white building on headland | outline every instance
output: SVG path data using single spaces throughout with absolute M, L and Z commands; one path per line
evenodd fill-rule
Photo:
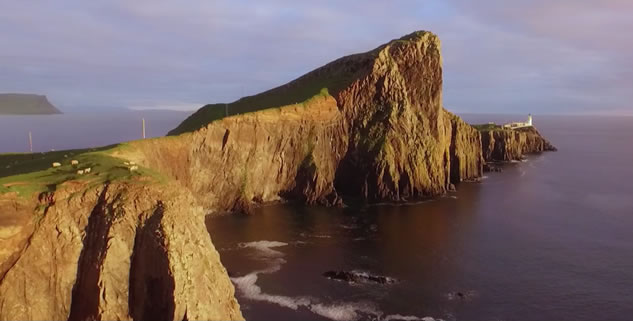
M 514 122 L 506 124 L 503 125 L 503 128 L 506 129 L 515 129 L 527 127 L 531 127 L 532 125 L 532 115 L 530 114 L 529 113 L 527 122 Z

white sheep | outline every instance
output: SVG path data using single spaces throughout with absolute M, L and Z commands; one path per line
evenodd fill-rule
M 84 170 L 78 170 L 77 173 L 79 175 L 83 175 L 84 174 Z
M 53 168 L 60 167 L 61 165 L 61 163 L 57 162 L 53 162 L 52 165 Z
M 129 162 L 124 162 L 124 166 L 125 164 L 126 166 L 130 165 Z
M 71 160 L 71 165 L 78 165 L 79 163 L 79 161 L 77 160 Z
M 82 171 L 84 171 L 84 173 L 90 173 L 91 172 L 91 168 L 86 168 Z
M 129 168 L 130 171 L 134 171 L 138 169 L 138 166 L 135 165 L 130 167 Z
M 130 161 L 129 164 L 131 165 L 135 165 L 137 164 L 133 161 Z

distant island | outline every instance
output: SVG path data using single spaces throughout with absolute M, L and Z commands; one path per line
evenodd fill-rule
M 3 94 L 0 94 L 0 115 L 33 115 L 56 114 L 61 114 L 60 110 L 50 103 L 45 95 L 10 93 Z

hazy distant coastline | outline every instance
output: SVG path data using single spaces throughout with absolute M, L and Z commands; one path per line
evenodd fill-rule
M 10 93 L 3 94 L 0 94 L 0 115 L 38 115 L 57 114 L 61 114 L 60 110 L 50 103 L 45 95 Z

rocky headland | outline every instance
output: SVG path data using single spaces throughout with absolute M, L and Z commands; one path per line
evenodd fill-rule
M 16 115 L 57 114 L 62 113 L 56 107 L 49 102 L 46 96 L 42 95 L 28 94 L 8 93 L 2 94 L 0 92 L 0 114 Z
M 486 162 L 506 162 L 514 160 L 520 160 L 524 158 L 526 154 L 547 151 L 556 151 L 557 149 L 539 133 L 537 129 L 533 127 L 526 127 L 518 129 L 490 129 L 481 131 L 482 149 L 483 156 Z
M 22 155 L 0 155 L 0 319 L 242 319 L 233 287 L 206 230 L 204 215 L 232 211 L 249 211 L 255 205 L 286 200 L 336 207 L 349 200 L 402 202 L 442 195 L 460 182 L 481 178 L 486 159 L 503 161 L 528 153 L 547 149 L 538 134 L 508 133 L 503 135 L 482 133 L 442 107 L 442 63 L 439 38 L 421 30 L 365 53 L 343 57 L 278 88 L 225 105 L 205 105 L 166 137 L 135 141 L 98 149 Z M 61 166 L 52 169 L 51 162 L 61 162 Z M 86 165 L 91 171 L 78 173 Z

